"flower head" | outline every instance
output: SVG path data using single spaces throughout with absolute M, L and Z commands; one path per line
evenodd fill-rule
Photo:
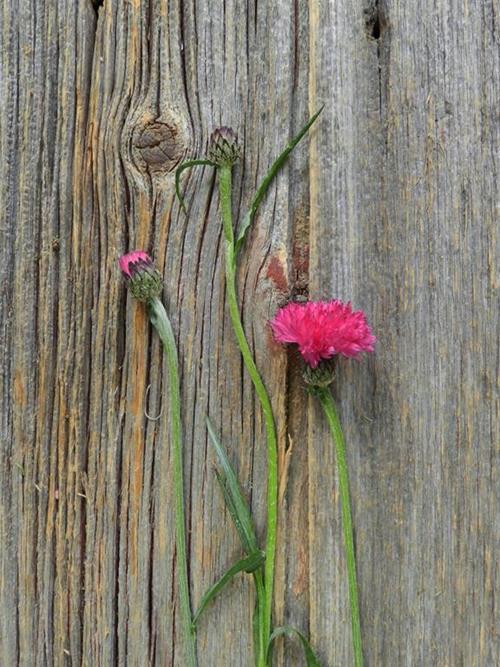
M 237 162 L 240 157 L 241 151 L 236 134 L 230 127 L 221 127 L 214 130 L 211 135 L 208 150 L 208 157 L 216 166 L 230 166 Z
M 281 343 L 296 343 L 302 356 L 311 368 L 315 369 L 321 360 L 329 359 L 338 354 L 348 357 L 357 357 L 360 353 L 373 351 L 376 340 L 367 322 L 363 311 L 353 311 L 350 303 L 344 303 L 339 300 L 300 303 L 289 303 L 278 311 L 271 323 L 272 330 L 277 341 Z
M 122 273 L 126 279 L 132 278 L 134 273 L 135 273 L 139 270 L 141 266 L 145 266 L 152 265 L 152 261 L 148 254 L 144 251 L 139 250 L 137 251 L 133 251 L 127 254 L 123 255 L 119 258 L 119 265 Z
M 160 295 L 163 287 L 162 278 L 161 274 L 157 271 L 151 258 L 145 251 L 137 250 L 124 255 L 119 258 L 119 265 L 122 273 L 134 297 L 143 302 L 148 302 Z

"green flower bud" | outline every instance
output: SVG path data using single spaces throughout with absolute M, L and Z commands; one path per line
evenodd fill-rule
M 214 130 L 211 135 L 208 152 L 208 159 L 216 165 L 220 167 L 225 166 L 231 166 L 238 161 L 241 155 L 241 151 L 236 134 L 230 127 L 221 127 Z

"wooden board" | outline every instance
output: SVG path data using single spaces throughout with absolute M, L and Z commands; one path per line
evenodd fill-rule
M 318 407 L 306 397 L 297 360 L 273 344 L 266 321 L 293 292 L 347 299 L 365 309 L 379 339 L 376 354 L 360 363 L 340 363 L 335 388 L 346 433 L 353 496 L 365 655 L 367 666 L 488 667 L 499 663 L 494 613 L 498 571 L 498 303 L 495 299 L 495 242 L 499 196 L 499 13 L 493 0 L 429 3 L 394 0 L 312 0 L 308 3 L 105 0 L 96 8 L 90 0 L 2 0 L 0 7 L 0 193 L 0 346 L 3 371 L 0 375 L 0 664 L 5 666 L 80 665 L 184 665 L 178 625 L 166 368 L 142 308 L 127 295 L 115 264 L 120 253 L 140 246 L 152 252 L 165 277 L 165 300 L 180 342 L 191 585 L 194 602 L 241 552 L 218 489 L 204 422 L 209 413 L 230 452 L 263 535 L 265 528 L 265 433 L 252 387 L 243 369 L 225 309 L 222 242 L 213 172 L 201 166 L 183 177 L 189 215 L 184 215 L 174 197 L 173 173 L 180 160 L 204 154 L 211 129 L 223 123 L 234 126 L 245 146 L 243 162 L 235 172 L 235 211 L 241 214 L 271 161 L 312 111 L 326 104 L 321 118 L 270 189 L 242 255 L 239 283 L 245 326 L 274 404 L 279 432 L 281 483 L 275 622 L 293 624 L 308 634 L 326 666 L 349 665 L 351 652 L 339 505 L 332 446 Z M 251 666 L 252 586 L 240 576 L 209 610 L 199 628 L 200 667 Z M 280 643 L 275 665 L 302 665 L 299 648 Z

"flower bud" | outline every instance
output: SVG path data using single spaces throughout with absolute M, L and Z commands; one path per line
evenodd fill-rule
M 221 167 L 224 166 L 231 166 L 240 159 L 241 151 L 236 134 L 230 127 L 221 127 L 214 130 L 211 135 L 208 151 L 208 159 L 216 165 Z
M 157 297 L 161 294 L 163 287 L 162 276 L 155 267 L 151 258 L 145 251 L 134 251 L 120 257 L 119 264 L 122 273 L 134 297 L 139 300 L 146 303 Z

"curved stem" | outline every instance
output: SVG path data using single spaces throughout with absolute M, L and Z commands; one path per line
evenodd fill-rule
M 217 169 L 223 227 L 226 241 L 226 288 L 230 315 L 232 324 L 245 365 L 254 385 L 264 416 L 267 438 L 267 529 L 265 550 L 264 605 L 262 623 L 262 630 L 266 645 L 271 632 L 271 624 L 277 524 L 277 497 L 278 493 L 277 456 L 277 438 L 272 409 L 270 400 L 255 363 L 246 338 L 242 324 L 237 300 L 236 283 L 235 248 L 231 204 L 231 167 L 221 167 Z
M 331 392 L 327 389 L 317 389 L 317 393 L 325 413 L 335 446 L 341 500 L 343 535 L 348 574 L 348 583 L 351 613 L 352 636 L 355 667 L 362 667 L 363 659 L 359 607 L 355 553 L 351 512 L 349 486 L 348 471 L 345 452 L 345 443 L 341 426 Z
M 172 428 L 171 433 L 172 440 L 173 476 L 175 503 L 175 515 L 177 566 L 181 612 L 181 618 L 187 655 L 187 667 L 197 667 L 195 635 L 192 625 L 192 617 L 190 601 L 187 560 L 185 518 L 182 452 L 182 431 L 180 405 L 180 388 L 178 366 L 177 348 L 169 318 L 161 301 L 157 297 L 148 303 L 150 321 L 156 329 L 162 342 L 166 354 L 169 374 L 169 395 L 171 407 Z

